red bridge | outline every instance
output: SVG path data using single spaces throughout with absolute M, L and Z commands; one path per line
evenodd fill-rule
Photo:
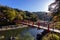
M 43 22 L 43 24 L 44 26 L 41 25 L 40 20 L 39 23 L 38 21 L 36 25 L 34 22 L 30 21 L 21 21 L 19 22 L 18 20 L 18 24 L 19 23 L 26 25 L 27 25 L 38 28 L 38 29 L 42 28 L 40 29 L 44 29 L 48 31 L 48 32 L 51 31 L 55 32 L 60 33 L 60 30 L 59 29 L 51 28 L 49 23 Z M 55 25 L 51 26 L 54 27 L 54 26 Z

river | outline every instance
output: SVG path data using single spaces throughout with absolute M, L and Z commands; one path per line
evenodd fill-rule
M 43 35 L 42 34 L 42 32 L 45 30 L 41 29 L 40 29 L 29 27 L 29 29 L 22 31 L 21 35 L 23 35 L 28 32 L 29 33 L 36 39 L 34 40 L 36 40 L 37 36 L 37 34 Z

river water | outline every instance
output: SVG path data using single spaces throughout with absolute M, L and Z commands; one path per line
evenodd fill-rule
M 21 35 L 22 34 L 23 35 L 28 32 L 29 33 L 36 39 L 34 40 L 36 40 L 37 34 L 43 35 L 42 34 L 42 32 L 45 30 L 41 29 L 39 29 L 30 27 L 26 30 L 22 31 Z

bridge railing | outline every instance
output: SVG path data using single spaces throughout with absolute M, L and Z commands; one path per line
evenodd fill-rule
M 48 29 L 47 30 L 51 29 L 50 28 L 54 29 L 55 27 L 54 28 L 55 24 L 53 24 L 50 22 L 42 22 L 44 23 L 40 22 L 40 21 L 35 24 L 33 21 L 20 21 L 20 23 L 26 25 L 28 25 L 33 24 L 30 26 L 38 25 L 38 28 L 40 28 L 40 26 L 47 27 Z M 20 27 L 17 25 L 10 25 L 8 26 L 2 26 L 2 28 L 7 28 L 5 29 L 12 28 Z M 19 26 L 23 27 L 21 25 Z

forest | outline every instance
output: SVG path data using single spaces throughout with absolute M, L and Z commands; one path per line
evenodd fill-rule
M 0 23 L 1 27 L 3 25 L 13 25 L 17 23 L 18 22 L 14 22 L 17 21 L 20 20 L 18 21 L 25 20 L 29 20 L 35 22 L 37 21 L 37 15 L 33 14 L 32 12 L 20 10 L 20 9 L 13 8 L 6 6 L 0 6 Z

